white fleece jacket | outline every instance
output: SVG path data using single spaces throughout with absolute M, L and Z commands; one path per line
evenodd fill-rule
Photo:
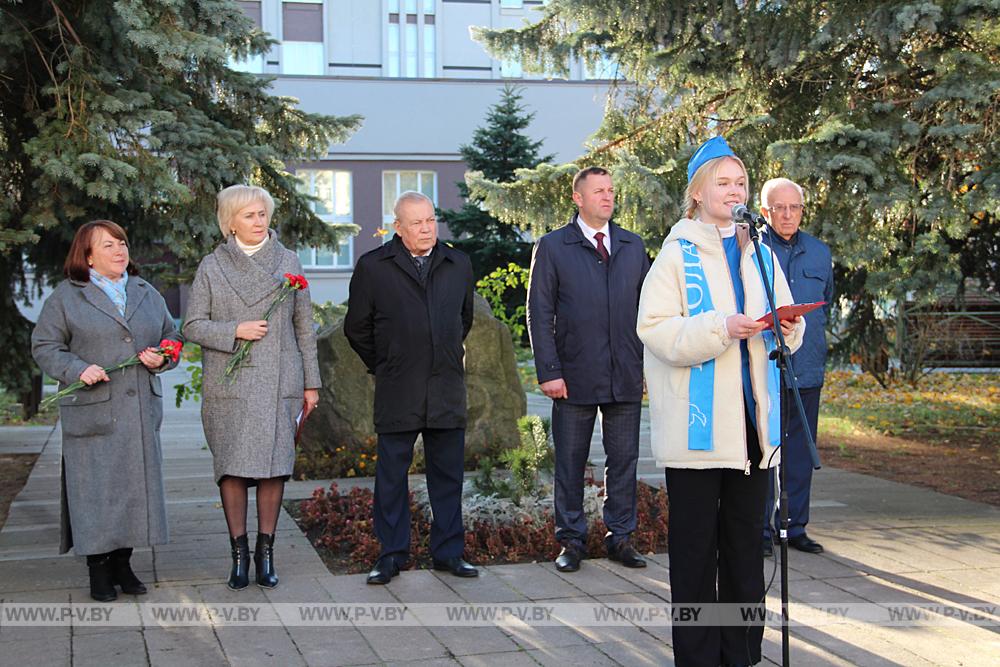
M 749 470 L 739 340 L 729 338 L 724 320 L 738 310 L 721 236 L 715 226 L 684 218 L 673 226 L 643 284 L 639 306 L 637 332 L 644 345 L 644 369 L 650 401 L 652 451 L 658 466 L 695 469 L 730 468 Z M 711 451 L 688 450 L 689 390 L 690 367 L 715 359 L 713 414 L 713 447 Z M 775 448 L 768 445 L 768 396 L 766 378 L 767 351 L 761 334 L 748 339 L 752 393 L 756 402 L 757 431 L 762 453 L 761 468 L 766 467 Z M 737 237 L 742 251 L 740 268 L 745 294 L 745 314 L 756 320 L 767 312 L 767 299 L 753 257 L 754 251 L 746 225 L 737 225 Z M 691 317 L 687 302 L 681 238 L 696 244 L 715 309 Z M 782 271 L 775 257 L 774 293 L 778 307 L 794 302 Z M 800 347 L 805 329 L 804 317 L 785 340 L 793 353 Z M 780 456 L 776 454 L 770 463 L 776 466 Z M 771 252 L 762 244 L 762 252 Z

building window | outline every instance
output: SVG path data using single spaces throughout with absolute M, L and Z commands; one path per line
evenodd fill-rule
M 519 60 L 511 60 L 505 59 L 500 62 L 500 73 L 502 78 L 523 78 L 523 73 L 522 66 Z
M 293 3 L 286 0 L 282 3 L 282 74 L 321 75 L 326 74 L 323 26 L 323 9 L 322 0 L 299 0 Z
M 259 54 L 250 56 L 245 59 L 238 60 L 232 57 L 230 58 L 229 63 L 230 69 L 238 71 L 253 73 L 264 73 L 264 54 Z M 261 29 L 262 24 L 261 1 L 241 1 L 237 2 L 247 17 L 251 19 L 256 29 Z
M 299 187 L 301 191 L 317 197 L 319 201 L 313 203 L 312 209 L 319 218 L 334 226 L 353 223 L 352 190 L 351 171 L 302 169 L 295 172 L 300 182 Z M 347 234 L 337 247 L 302 248 L 298 250 L 298 256 L 304 268 L 349 268 L 353 266 L 353 236 Z
M 607 55 L 604 51 L 600 51 L 598 55 L 598 60 L 593 63 L 583 60 L 583 73 L 584 79 L 595 80 L 608 80 L 618 78 L 618 67 L 614 60 Z
M 503 9 L 523 9 L 523 0 L 500 0 L 500 7 Z
M 428 78 L 436 76 L 436 21 L 434 0 L 393 0 L 389 0 L 388 7 L 387 45 L 386 54 L 387 61 L 385 70 L 388 77 Z
M 393 208 L 396 200 L 400 194 L 406 191 L 417 191 L 427 196 L 437 207 L 437 173 L 432 171 L 415 171 L 384 171 L 382 175 L 383 190 L 382 194 L 383 228 L 386 232 L 383 237 L 383 242 L 388 242 L 394 234 L 393 222 L 395 218 Z

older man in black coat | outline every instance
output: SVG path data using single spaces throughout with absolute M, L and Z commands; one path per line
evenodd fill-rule
M 556 536 L 563 548 L 556 561 L 557 570 L 575 572 L 586 555 L 587 521 L 583 509 L 583 478 L 596 416 L 600 410 L 603 442 L 606 455 L 604 521 L 608 530 L 605 541 L 610 558 L 634 569 L 647 564 L 630 543 L 630 536 L 636 527 L 636 474 L 643 379 L 643 348 L 636 332 L 638 299 L 649 264 L 641 238 L 611 222 L 614 209 L 614 190 L 610 173 L 599 166 L 578 171 L 573 183 L 573 199 L 579 209 L 567 225 L 542 237 L 535 247 L 531 267 L 527 312 L 530 337 L 541 391 L 553 399 L 552 426 L 555 449 L 555 487 L 554 491 Z
M 423 435 L 428 491 L 433 513 L 430 543 L 434 567 L 462 577 L 477 577 L 478 571 L 463 560 L 464 536 L 461 507 L 466 416 L 463 342 L 471 328 L 473 317 L 473 274 L 469 256 L 439 242 L 433 203 L 424 195 L 413 191 L 401 193 L 394 206 L 396 235 L 389 243 L 360 257 L 352 277 L 344 329 L 349 342 L 375 378 L 374 419 L 378 440 L 374 511 L 375 532 L 381 544 L 381 553 L 366 581 L 370 584 L 387 584 L 409 558 L 410 522 L 407 476 L 417 435 Z

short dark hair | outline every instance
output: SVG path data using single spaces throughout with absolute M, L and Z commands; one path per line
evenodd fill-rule
M 68 278 L 82 282 L 89 282 L 90 278 L 88 260 L 94 236 L 100 229 L 104 229 L 114 238 L 128 244 L 127 234 L 121 226 L 109 220 L 96 220 L 84 224 L 77 231 L 72 242 L 64 264 L 64 275 Z M 130 259 L 126 272 L 131 275 L 138 275 L 138 270 Z
M 610 171 L 603 167 L 599 166 L 592 166 L 579 170 L 574 176 L 572 184 L 573 191 L 579 191 L 579 188 L 584 180 L 592 175 L 610 175 Z

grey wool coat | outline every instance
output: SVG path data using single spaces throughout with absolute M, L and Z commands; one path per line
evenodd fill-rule
M 293 292 L 270 316 L 267 334 L 253 344 L 248 359 L 232 383 L 223 376 L 226 367 L 241 342 L 235 336 L 239 322 L 261 320 L 277 294 L 285 273 L 302 274 L 297 255 L 280 244 L 274 231 L 270 229 L 268 242 L 252 256 L 245 255 L 231 236 L 201 262 L 190 291 L 183 332 L 187 340 L 200 344 L 203 350 L 203 389 L 202 420 L 207 443 L 213 455 L 216 482 L 227 476 L 260 479 L 291 476 L 294 464 L 294 439 L 297 417 L 304 406 L 304 390 L 321 387 L 309 289 Z
M 156 374 L 175 366 L 171 360 L 152 373 L 142 363 L 110 374 L 110 381 L 93 384 L 61 399 L 59 407 L 62 436 L 62 473 L 61 554 L 73 548 L 78 555 L 100 554 L 121 548 L 167 543 L 168 529 L 162 470 L 160 430 L 163 415 L 161 379 Z M 181 340 L 161 295 L 146 280 L 130 275 L 126 290 L 127 300 L 124 318 L 102 289 L 91 283 L 67 280 L 59 284 L 45 302 L 32 335 L 32 354 L 43 371 L 59 381 L 59 389 L 78 380 L 82 371 L 92 364 L 107 367 L 120 363 L 148 347 L 156 347 L 162 339 Z

